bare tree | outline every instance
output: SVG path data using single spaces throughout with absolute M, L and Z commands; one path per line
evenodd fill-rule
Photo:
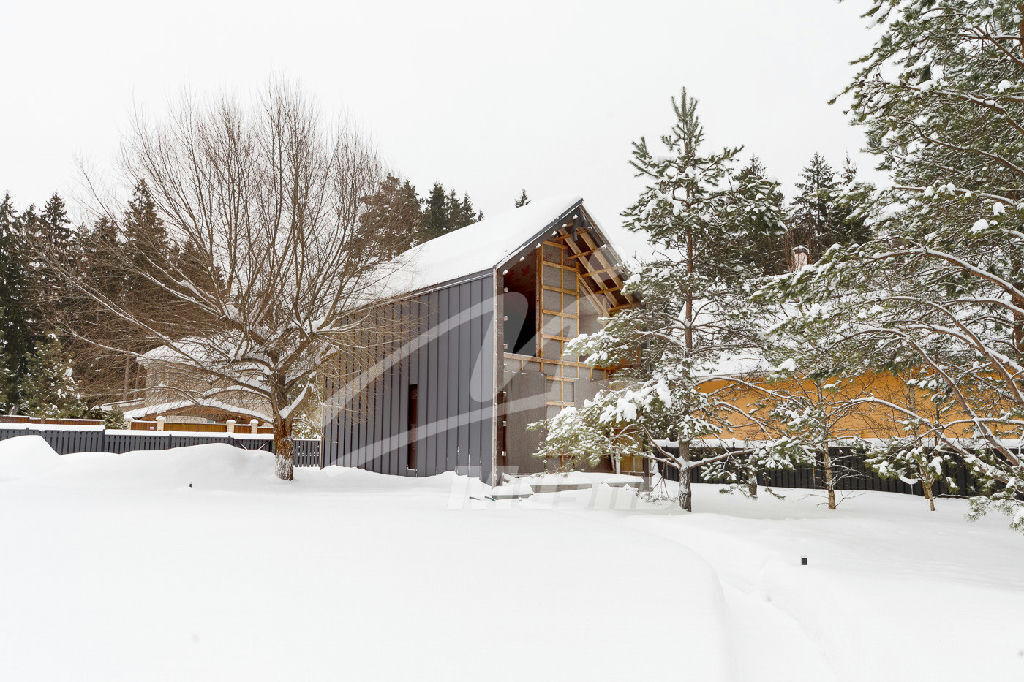
M 209 102 L 187 96 L 157 125 L 138 115 L 122 150 L 122 179 L 127 187 L 146 182 L 175 250 L 172 258 L 150 257 L 122 264 L 165 293 L 161 305 L 154 307 L 131 296 L 111 297 L 85 277 L 68 274 L 74 286 L 133 336 L 121 344 L 93 340 L 127 355 L 140 355 L 139 348 L 151 348 L 162 364 L 194 380 L 176 382 L 173 388 L 197 405 L 237 407 L 273 423 L 277 477 L 289 481 L 293 476 L 292 424 L 297 410 L 307 398 L 324 367 L 339 365 L 336 358 L 360 354 L 368 328 L 381 318 L 373 310 L 384 294 L 393 247 L 387 237 L 362 226 L 363 198 L 377 191 L 386 172 L 371 143 L 348 126 L 326 126 L 314 102 L 293 85 L 275 81 L 268 86 L 254 106 L 244 106 L 226 96 Z

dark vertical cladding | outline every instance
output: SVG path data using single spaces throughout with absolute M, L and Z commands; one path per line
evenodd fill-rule
M 331 438 L 325 438 L 325 461 L 388 473 L 415 476 L 432 475 L 450 470 L 466 471 L 489 481 L 493 458 L 494 377 L 496 357 L 494 345 L 494 278 L 490 273 L 474 279 L 454 283 L 395 305 L 386 315 L 409 317 L 414 322 L 395 326 L 403 329 L 400 340 L 384 344 L 376 375 L 348 381 L 351 386 L 336 386 L 325 408 L 325 424 L 330 425 Z

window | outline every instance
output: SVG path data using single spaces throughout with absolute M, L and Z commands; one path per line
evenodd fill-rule
M 418 401 L 418 384 L 410 384 L 408 389 L 407 404 L 407 434 L 408 436 L 406 454 L 406 467 L 410 470 L 416 470 L 417 462 L 416 452 Z

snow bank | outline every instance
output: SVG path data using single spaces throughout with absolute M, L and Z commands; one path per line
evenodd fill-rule
M 25 680 L 337 680 L 616 680 L 671 679 L 843 682 L 913 679 L 921 674 L 921 657 L 906 654 L 945 647 L 928 669 L 928 680 L 1022 680 L 1020 612 L 1024 611 L 1024 541 L 997 517 L 967 524 L 963 501 L 940 499 L 933 514 L 921 498 L 881 493 L 851 495 L 832 513 L 809 491 L 785 491 L 787 498 L 752 500 L 719 494 L 717 486 L 696 485 L 693 515 L 680 513 L 673 502 L 642 501 L 629 491 L 608 486 L 497 502 L 470 496 L 487 491 L 472 478 L 452 474 L 408 480 L 344 468 L 298 469 L 293 484 L 275 481 L 270 454 L 214 445 L 116 455 L 95 453 L 59 457 L 36 435 L 0 441 L 0 546 L 17 560 L 0 560 L 0 679 Z
M 276 481 L 273 475 L 273 454 L 261 451 L 248 451 L 225 444 L 202 445 L 155 451 L 136 451 L 120 454 L 102 452 L 90 453 L 86 452 L 60 456 L 38 436 L 20 436 L 0 442 L 0 470 L 15 479 L 46 474 L 48 484 L 95 485 L 106 487 L 127 486 L 135 488 L 161 488 L 186 487 L 190 484 L 217 489 L 251 488 L 254 483 L 271 484 Z
M 33 435 L 26 435 L 6 439 L 0 442 L 0 481 L 37 476 L 45 472 L 54 466 L 60 457 L 46 442 L 41 436 Z

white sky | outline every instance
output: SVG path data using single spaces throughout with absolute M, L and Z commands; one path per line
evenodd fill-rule
M 134 103 L 157 114 L 186 87 L 201 93 L 225 89 L 244 95 L 260 88 L 272 74 L 294 77 L 319 98 L 326 112 L 345 112 L 373 135 L 388 162 L 425 193 L 435 179 L 468 193 L 490 215 L 508 209 L 524 186 L 532 197 L 580 193 L 599 221 L 613 227 L 638 190 L 627 162 L 633 138 L 656 138 L 671 124 L 670 98 L 682 84 L 699 99 L 709 145 L 743 144 L 766 163 L 770 172 L 790 186 L 816 149 L 838 166 L 847 150 L 857 158 L 864 138 L 828 100 L 848 82 L 849 60 L 868 50 L 874 39 L 859 16 L 867 0 L 675 0 L 644 2 L 352 2 L 178 0 L 160 3 L 0 0 L 0 64 L 5 65 L 0 104 L 0 192 L 10 190 L 18 207 L 45 200 L 55 189 L 73 198 L 83 196 L 76 158 L 100 169 L 110 165 Z M 871 178 L 872 159 L 860 157 L 861 169 Z

